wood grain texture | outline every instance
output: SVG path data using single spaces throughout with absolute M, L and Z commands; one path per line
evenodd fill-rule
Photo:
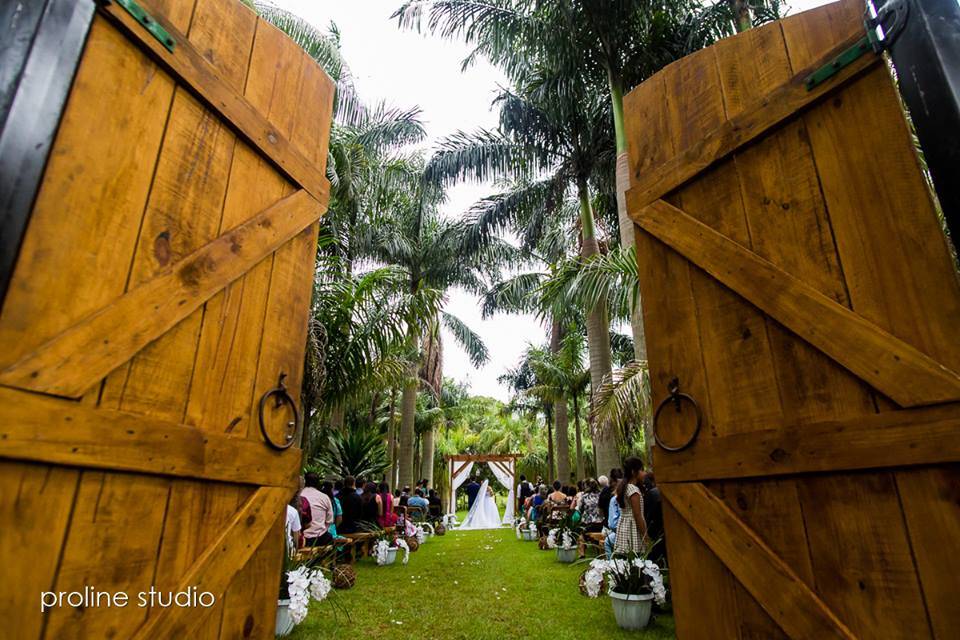
M 669 245 L 723 284 L 739 294 L 792 331 L 902 406 L 908 407 L 960 400 L 960 376 L 928 356 L 836 302 L 734 241 L 711 229 L 665 201 L 658 201 L 641 210 L 633 208 L 631 215 L 639 225 Z
M 851 640 L 856 637 L 844 624 L 772 549 L 735 515 L 724 502 L 699 483 L 670 483 L 662 487 L 663 495 L 763 608 L 791 638 L 845 638 Z
M 196 587 L 198 591 L 210 591 L 217 599 L 221 599 L 236 575 L 247 563 L 276 524 L 278 515 L 290 496 L 290 490 L 282 488 L 259 488 L 234 515 L 230 522 L 222 529 L 215 541 L 195 561 L 179 582 L 179 588 Z M 179 607 L 171 607 L 152 612 L 147 622 L 132 636 L 135 640 L 176 639 L 187 637 L 201 624 L 212 609 L 194 609 Z
M 880 63 L 881 58 L 869 52 L 841 70 L 829 81 L 810 91 L 806 89 L 805 80 L 813 71 L 827 63 L 863 36 L 859 31 L 800 72 L 762 98 L 754 109 L 739 114 L 705 133 L 676 156 L 655 168 L 637 175 L 637 181 L 628 192 L 640 206 L 653 202 L 703 172 L 715 163 L 757 138 L 803 109 L 817 102 Z
M 323 205 L 301 190 L 284 199 L 161 272 L 154 278 L 124 295 L 120 299 L 83 320 L 0 373 L 0 383 L 67 397 L 78 397 L 108 373 L 124 363 L 149 343 L 165 333 L 214 295 L 319 218 L 323 211 Z
M 802 424 L 700 440 L 689 450 L 671 455 L 670 463 L 657 470 L 658 480 L 674 482 L 728 478 L 789 475 L 794 474 L 936 464 L 960 461 L 960 446 L 955 437 L 960 427 L 960 413 L 956 404 L 939 407 L 861 415 L 857 417 Z
M 0 387 L 0 458 L 25 460 L 80 467 L 88 467 L 213 480 L 294 488 L 300 469 L 300 452 L 294 449 L 278 452 L 268 450 L 258 443 L 239 442 L 221 435 L 206 433 L 198 429 L 138 414 L 86 407 L 81 404 Z
M 114 3 L 100 6 L 102 12 L 129 37 L 152 56 L 155 60 L 214 109 L 250 143 L 286 175 L 317 200 L 325 201 L 330 188 L 323 170 L 310 161 L 242 95 L 221 79 L 216 69 L 206 61 L 200 52 L 173 26 L 164 25 L 176 44 L 174 52 L 170 52 L 123 9 Z M 328 80 L 324 86 L 332 99 L 332 83 Z M 150 2 L 143 2 L 144 7 L 150 12 Z

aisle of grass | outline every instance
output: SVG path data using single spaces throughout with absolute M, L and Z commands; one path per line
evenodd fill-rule
M 370 557 L 357 564 L 358 582 L 352 590 L 333 592 L 330 601 L 313 605 L 309 616 L 292 634 L 293 640 L 403 638 L 493 640 L 520 638 L 552 640 L 614 640 L 624 638 L 657 640 L 674 637 L 672 617 L 662 616 L 644 633 L 627 633 L 616 628 L 608 598 L 590 599 L 579 594 L 578 579 L 586 565 L 566 565 L 556 562 L 554 551 L 539 551 L 535 543 L 519 542 L 511 529 L 493 531 L 453 532 L 430 539 L 419 551 L 412 554 L 408 565 L 377 566 Z

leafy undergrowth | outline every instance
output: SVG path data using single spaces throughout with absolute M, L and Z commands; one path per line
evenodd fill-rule
M 672 616 L 660 614 L 645 632 L 624 632 L 616 626 L 608 597 L 590 599 L 580 594 L 577 581 L 586 564 L 567 565 L 556 562 L 554 551 L 539 551 L 535 543 L 518 541 L 510 528 L 496 531 L 450 532 L 445 536 L 432 538 L 418 551 L 411 554 L 409 563 L 378 567 L 370 557 L 357 564 L 357 584 L 352 590 L 335 592 L 327 602 L 313 604 L 308 617 L 289 637 L 295 640 L 404 638 L 496 640 L 519 638 L 554 640 L 614 640 L 622 638 L 657 640 L 674 637 Z

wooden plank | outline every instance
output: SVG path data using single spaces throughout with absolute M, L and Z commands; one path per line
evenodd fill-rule
M 751 432 L 698 440 L 690 450 L 670 454 L 669 463 L 657 469 L 658 480 L 674 482 L 711 479 L 783 475 L 945 463 L 960 461 L 960 445 L 955 436 L 960 428 L 960 406 L 949 406 L 887 412 Z
M 290 489 L 272 487 L 258 489 L 235 515 L 229 524 L 221 531 L 216 540 L 193 564 L 179 583 L 179 589 L 195 587 L 198 592 L 207 591 L 213 593 L 219 601 L 236 575 L 247 563 L 276 524 L 278 517 L 290 496 Z M 192 630 L 202 623 L 211 610 L 202 608 L 171 607 L 152 612 L 148 621 L 132 636 L 135 640 L 158 639 L 178 639 L 190 636 Z
M 92 586 L 101 591 L 130 593 L 130 604 L 121 609 L 102 606 L 76 607 L 67 606 L 51 609 L 47 614 L 45 638 L 65 639 L 131 637 L 146 615 L 146 610 L 136 606 L 136 594 L 148 590 L 152 582 L 169 491 L 169 479 L 117 473 L 84 472 L 82 477 L 57 579 L 53 591 L 81 591 Z
M 669 561 L 672 607 L 675 618 L 677 638 L 684 640 L 715 640 L 719 638 L 740 638 L 738 600 L 736 596 L 737 584 L 730 572 L 716 557 L 679 513 L 674 509 L 669 501 L 664 500 L 662 504 L 666 534 L 665 539 Z
M 102 409 L 94 409 L 80 404 L 0 387 L 0 457 L 64 465 L 129 471 L 293 488 L 300 470 L 300 453 L 295 448 L 281 453 L 268 450 L 259 443 L 248 443 L 147 416 Z
M 139 236 L 127 289 L 135 288 L 217 237 L 232 158 L 237 139 L 232 130 L 183 87 L 177 87 Z M 203 309 L 197 309 L 165 334 L 136 354 L 129 363 L 110 374 L 101 393 L 101 406 L 142 413 L 179 422 L 183 421 L 192 378 Z M 233 0 L 210 0 L 199 4 L 194 14 L 188 34 L 191 43 L 206 54 L 210 62 L 231 86 L 243 89 L 257 16 Z
M 828 96 L 879 63 L 881 58 L 869 52 L 838 72 L 834 78 L 810 91 L 806 89 L 805 80 L 813 71 L 832 60 L 839 53 L 863 37 L 862 29 L 825 54 L 807 68 L 795 75 L 787 82 L 767 95 L 756 109 L 741 114 L 723 122 L 676 156 L 655 168 L 635 177 L 636 181 L 627 194 L 641 207 L 660 198 L 704 171 L 712 165 L 765 133 L 803 109 Z
M 208 104 L 280 170 L 316 199 L 325 202 L 329 191 L 329 185 L 323 170 L 310 161 L 246 99 L 220 78 L 218 71 L 204 59 L 200 52 L 174 27 L 169 25 L 157 14 L 151 11 L 150 2 L 142 2 L 145 9 L 157 16 L 176 43 L 173 54 L 169 51 L 122 8 L 115 3 L 101 4 L 99 9 L 126 35 L 155 59 L 158 63 Z M 327 90 L 331 100 L 333 91 L 332 83 L 328 79 Z
M 699 483 L 668 483 L 660 486 L 663 495 L 763 608 L 791 638 L 843 638 L 852 639 L 856 637 L 817 595 L 776 553 L 732 512 L 725 503 Z
M 120 299 L 83 320 L 0 373 L 0 383 L 68 397 L 78 397 L 92 385 L 190 314 L 214 294 L 233 281 L 322 215 L 322 205 L 305 192 L 300 191 L 268 208 L 244 224 L 230 231 L 163 271 L 156 277 L 124 295 Z
M 272 255 L 208 301 L 199 342 L 194 378 L 187 410 L 187 423 L 241 437 L 256 436 L 259 432 L 253 413 L 255 390 L 273 263 Z M 298 86 L 304 60 L 301 50 L 290 45 L 289 38 L 267 23 L 258 21 L 245 91 L 246 98 L 266 116 L 275 127 L 287 136 L 291 133 L 298 100 L 272 100 L 274 89 L 287 96 L 299 96 Z M 224 205 L 222 227 L 229 228 L 251 217 L 256 211 L 288 193 L 292 186 L 248 146 L 240 144 L 234 154 L 230 183 Z
M 71 469 L 8 461 L 3 461 L 0 465 L 0 520 L 5 523 L 0 540 L 0 557 L 4 563 L 4 579 L 0 581 L 0 613 L 4 620 L 4 632 L 11 638 L 23 639 L 40 637 L 43 624 L 43 616 L 37 602 L 41 593 L 52 589 L 62 546 L 64 542 L 78 484 L 78 472 Z
M 662 240 L 725 285 L 742 296 L 792 331 L 902 406 L 907 407 L 960 400 L 960 376 L 908 344 L 900 340 L 737 243 L 711 229 L 665 201 L 658 201 L 642 210 L 631 209 L 631 215 L 639 225 Z
M 807 528 L 818 592 L 860 638 L 925 638 L 930 636 L 923 598 L 891 473 L 834 475 L 809 478 L 799 485 L 808 524 Z
M 302 379 L 310 309 L 313 292 L 319 223 L 309 227 L 277 251 L 274 256 L 264 321 L 269 330 L 262 332 L 256 378 L 250 413 L 258 412 L 259 398 L 277 385 L 280 375 L 285 374 L 285 383 L 292 397 L 299 399 Z M 295 145 L 321 168 L 326 166 L 326 143 L 329 133 L 332 110 L 332 94 L 326 90 L 326 76 L 318 72 L 313 60 L 303 52 L 297 52 L 301 57 L 301 72 L 297 89 L 297 104 L 315 104 L 317 112 L 296 110 L 291 135 Z M 267 431 L 275 441 L 282 441 L 292 416 L 289 409 L 269 404 L 265 410 L 264 423 Z M 282 88 L 274 87 L 273 102 L 285 99 Z M 290 308 L 305 310 L 300 314 L 290 314 Z M 258 432 L 247 434 L 260 439 Z
M 904 516 L 934 636 L 939 640 L 946 640 L 956 635 L 956 631 L 960 626 L 960 608 L 957 597 L 957 577 L 960 573 L 960 554 L 944 551 L 954 548 L 960 537 L 960 465 L 953 464 L 945 467 L 899 471 L 895 476 Z

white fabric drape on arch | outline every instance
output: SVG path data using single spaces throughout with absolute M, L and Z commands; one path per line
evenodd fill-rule
M 466 480 L 469 477 L 475 463 L 471 461 L 467 463 L 465 467 L 451 479 L 451 495 L 452 504 L 448 505 L 448 513 L 452 513 L 456 511 L 455 507 L 456 503 L 456 491 Z
M 505 463 L 511 470 L 511 474 L 505 471 L 492 461 L 487 463 L 494 475 L 501 485 L 508 488 L 508 497 L 502 521 L 505 523 L 512 523 L 514 518 L 515 489 L 513 485 L 513 466 L 514 462 L 510 461 Z

